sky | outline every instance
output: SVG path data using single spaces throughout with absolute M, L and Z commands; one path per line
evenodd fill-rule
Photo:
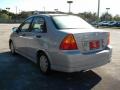
M 2 9 L 6 9 L 8 6 L 10 9 L 10 11 L 16 13 L 16 9 L 17 9 L 17 13 L 21 12 L 22 11 L 35 11 L 33 10 L 42 11 L 44 10 L 49 11 L 54 11 L 54 9 L 58 9 L 59 11 L 68 12 L 69 8 L 68 7 L 67 0 L 0 0 L 0 8 Z M 71 0 L 74 2 L 71 5 L 71 11 L 74 13 L 91 12 L 97 12 L 98 0 Z M 119 5 L 120 0 L 100 0 L 100 15 L 106 12 L 107 11 L 106 8 L 110 8 L 108 12 L 114 16 L 117 14 L 120 15 L 120 3 Z

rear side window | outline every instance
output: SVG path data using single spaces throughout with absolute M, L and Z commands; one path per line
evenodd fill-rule
M 36 31 L 45 32 L 46 30 L 46 24 L 44 18 L 40 17 L 35 17 L 32 24 L 32 31 Z

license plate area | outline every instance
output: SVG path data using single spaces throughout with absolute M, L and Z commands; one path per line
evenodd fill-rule
M 99 49 L 100 47 L 100 41 L 98 40 L 93 40 L 89 42 L 89 46 L 90 50 Z
M 82 44 L 82 50 L 84 51 L 95 50 L 100 48 L 100 41 L 98 40 L 92 40 L 90 41 L 83 41 Z

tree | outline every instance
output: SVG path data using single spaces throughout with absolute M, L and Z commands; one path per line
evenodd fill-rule
M 101 21 L 111 21 L 112 19 L 112 15 L 108 13 L 106 13 L 102 14 L 102 16 L 100 18 Z
M 9 18 L 10 17 L 6 14 L 1 14 L 0 17 L 2 19 L 8 20 Z
M 89 12 L 85 12 L 83 13 L 79 13 L 78 15 L 88 22 L 91 22 L 89 23 L 96 21 L 97 19 L 97 15 L 98 14 Z
M 6 10 L 1 10 L 1 13 L 7 14 L 9 12 Z
M 113 20 L 118 21 L 120 21 L 120 16 L 118 15 L 117 15 L 113 17 Z
M 22 18 L 27 18 L 29 15 L 29 13 L 23 11 L 22 13 L 21 11 L 21 13 L 17 15 L 17 17 Z

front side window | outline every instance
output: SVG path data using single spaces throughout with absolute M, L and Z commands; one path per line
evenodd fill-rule
M 94 28 L 92 26 L 82 19 L 80 17 L 71 15 L 62 15 L 64 16 L 60 15 L 62 16 L 52 16 L 52 19 L 55 26 L 59 29 L 81 29 Z
M 37 31 L 44 32 L 46 30 L 46 26 L 45 21 L 43 18 L 39 17 L 35 17 L 33 21 L 32 27 L 32 31 Z
M 31 22 L 32 22 L 32 18 L 27 19 L 23 24 L 22 24 L 20 28 L 21 32 L 25 32 L 29 31 Z

